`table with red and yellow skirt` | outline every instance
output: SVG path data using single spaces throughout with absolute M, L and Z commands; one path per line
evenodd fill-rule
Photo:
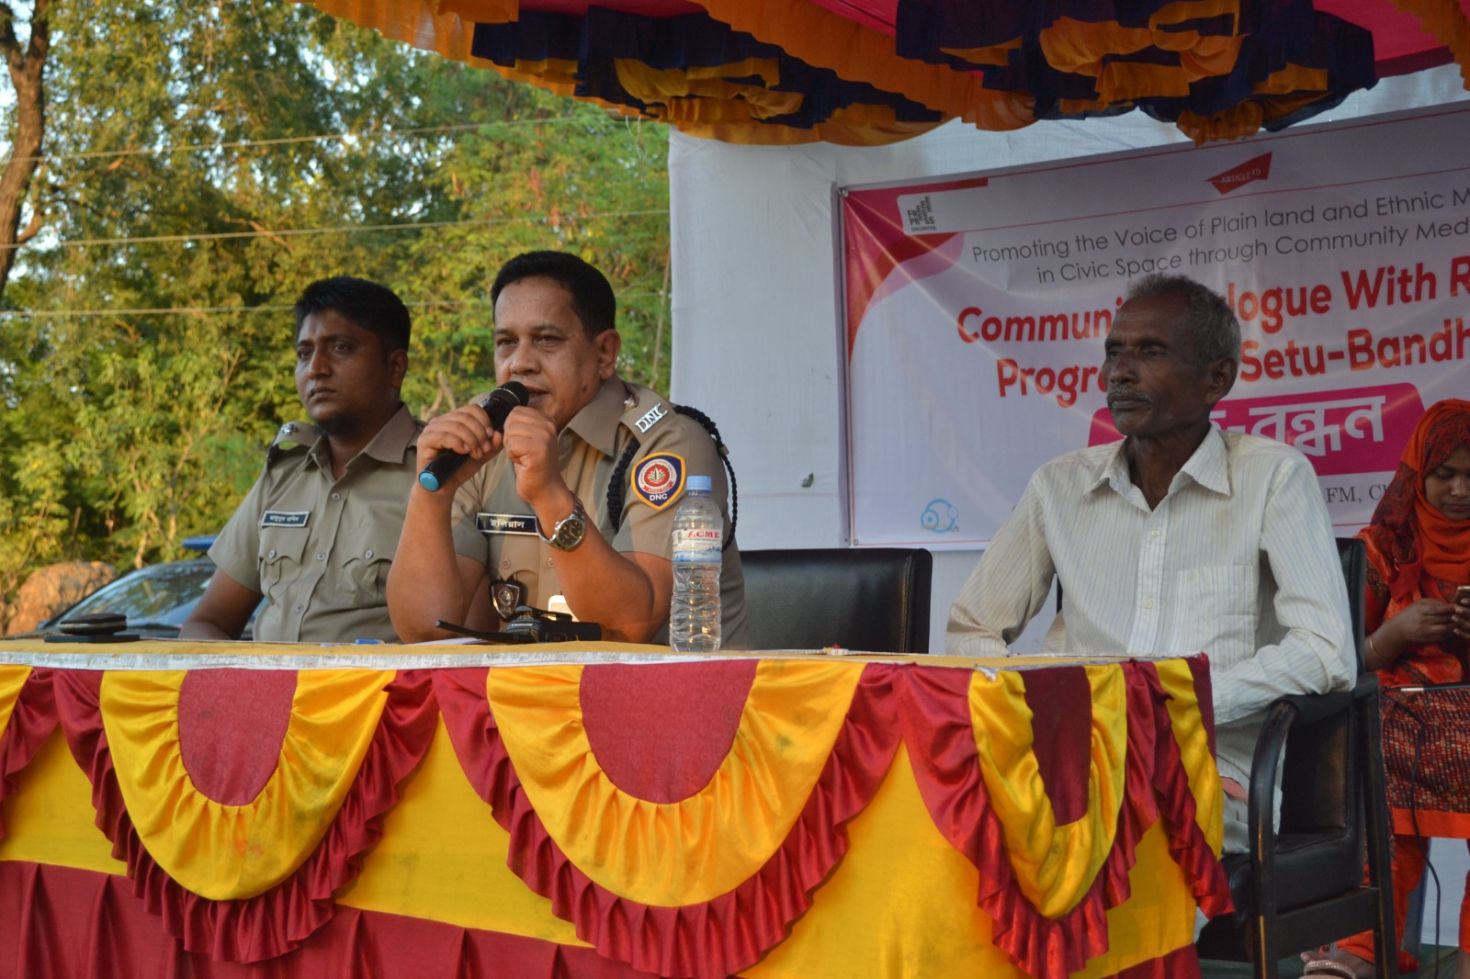
M 323 647 L 160 642 L 99 646 L 0 641 L 0 977 L 166 976 L 896 976 L 1179 977 L 1199 974 L 1191 942 L 1197 906 L 1212 915 L 1230 907 L 1219 857 L 1222 818 L 1205 657 L 1116 661 L 835 656 L 792 652 L 692 657 L 619 644 L 527 647 Z

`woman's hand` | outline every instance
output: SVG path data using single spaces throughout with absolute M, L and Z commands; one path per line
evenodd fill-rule
M 1406 608 L 1384 625 L 1394 633 L 1400 645 L 1417 645 L 1441 642 L 1453 634 L 1455 625 L 1454 606 L 1446 602 L 1429 598 L 1422 598 Z

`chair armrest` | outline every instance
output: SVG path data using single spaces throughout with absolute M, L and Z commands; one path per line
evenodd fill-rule
M 1321 694 L 1285 695 L 1272 702 L 1267 708 L 1266 717 L 1256 741 L 1252 762 L 1248 802 L 1249 830 L 1253 851 L 1261 865 L 1269 865 L 1274 862 L 1275 843 L 1274 818 L 1275 785 L 1290 731 L 1295 727 L 1306 727 L 1350 713 L 1377 696 L 1377 681 L 1374 675 L 1366 674 L 1359 677 L 1354 689 Z
M 1285 695 L 1279 698 L 1268 707 L 1268 715 L 1279 704 L 1289 704 L 1294 710 L 1294 714 L 1287 727 L 1298 725 L 1310 725 L 1348 710 L 1359 695 L 1358 689 L 1321 694 Z M 1261 750 L 1258 739 L 1257 751 Z

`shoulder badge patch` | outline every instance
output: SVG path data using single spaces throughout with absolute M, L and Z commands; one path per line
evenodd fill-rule
M 684 487 L 686 464 L 682 456 L 671 453 L 658 453 L 649 456 L 639 463 L 632 476 L 632 488 L 635 499 L 643 502 L 655 510 L 662 510 L 676 501 L 681 495 Z

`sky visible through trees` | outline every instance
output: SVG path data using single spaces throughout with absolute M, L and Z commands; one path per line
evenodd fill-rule
M 10 229 L 0 226 L 0 246 L 14 258 L 0 301 L 0 610 L 31 568 L 63 558 L 100 559 L 124 569 L 178 556 L 183 537 L 217 531 L 257 475 L 270 437 L 282 422 L 302 417 L 292 381 L 292 301 L 307 282 L 332 274 L 354 274 L 389 284 L 409 304 L 415 326 L 405 400 L 422 418 L 436 414 L 493 385 L 489 288 L 496 267 L 516 252 L 549 247 L 577 252 L 607 272 L 619 296 L 624 376 L 667 389 L 669 355 L 667 134 L 660 126 L 634 122 L 408 48 L 284 0 L 231 3 L 42 0 L 0 7 L 0 48 L 6 49 L 12 82 L 0 96 L 7 174 L 29 157 L 16 64 L 44 38 L 44 131 Z

